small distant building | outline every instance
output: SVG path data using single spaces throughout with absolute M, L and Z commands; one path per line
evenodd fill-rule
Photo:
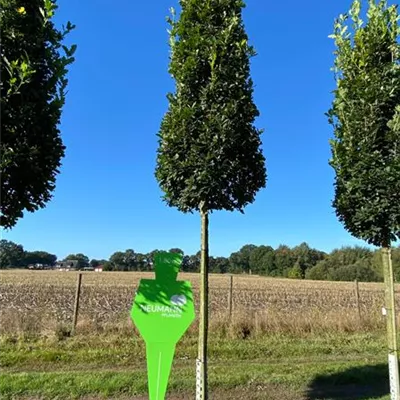
M 40 263 L 36 263 L 34 264 L 30 264 L 26 267 L 30 270 L 49 270 L 53 269 L 53 267 L 49 265 Z
M 102 272 L 103 270 L 103 266 L 101 265 L 99 266 L 98 266 L 93 270 L 96 272 Z
M 63 261 L 58 261 L 56 264 L 55 268 L 61 271 L 70 271 L 77 270 L 78 268 L 78 260 L 65 260 Z

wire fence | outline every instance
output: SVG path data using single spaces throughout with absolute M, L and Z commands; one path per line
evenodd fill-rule
M 263 277 L 249 277 L 224 275 L 210 276 L 209 298 L 210 320 L 214 318 L 229 318 L 239 314 L 255 319 L 272 312 L 283 319 L 319 314 L 322 317 L 333 313 L 337 316 L 348 315 L 361 321 L 373 319 L 378 323 L 382 323 L 381 312 L 384 302 L 384 292 L 382 284 L 352 282 L 325 282 L 273 279 L 267 279 Z M 37 325 L 75 324 L 82 320 L 91 321 L 101 325 L 127 320 L 139 280 L 144 274 L 125 273 L 125 282 L 122 276 L 106 273 L 63 273 L 50 272 L 40 273 L 41 280 L 31 274 L 31 279 L 3 280 L 0 285 L 0 318 L 16 320 L 16 326 L 35 319 Z M 192 281 L 195 305 L 198 313 L 199 301 L 198 274 L 180 275 L 180 279 L 188 279 Z M 400 304 L 400 288 L 396 288 L 396 302 L 399 310 Z M 82 276 L 80 289 L 77 290 L 76 284 L 78 276 Z

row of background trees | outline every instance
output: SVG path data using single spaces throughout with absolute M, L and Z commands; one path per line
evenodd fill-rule
M 259 246 L 248 244 L 244 246 L 238 251 L 233 253 L 228 257 L 210 257 L 209 261 L 210 273 L 242 273 L 266 276 L 321 280 L 348 281 L 356 279 L 363 281 L 382 281 L 382 261 L 380 251 L 358 246 L 352 247 L 348 246 L 326 253 L 311 247 L 306 243 L 302 243 L 292 248 L 283 244 L 275 248 L 264 245 Z M 104 271 L 151 271 L 154 254 L 160 250 L 154 250 L 148 253 L 138 253 L 131 249 L 123 251 L 117 251 L 108 259 L 92 259 L 81 253 L 71 254 L 62 261 L 77 260 L 79 268 L 103 266 Z M 45 251 L 25 251 L 23 246 L 7 240 L 1 240 L 0 268 L 25 268 L 31 264 L 40 264 L 54 266 L 58 257 Z M 193 255 L 184 255 L 182 266 L 182 272 L 200 272 L 200 252 Z M 392 256 L 396 280 L 400 282 L 400 245 L 393 249 Z M 184 253 L 180 248 L 173 248 L 168 251 Z

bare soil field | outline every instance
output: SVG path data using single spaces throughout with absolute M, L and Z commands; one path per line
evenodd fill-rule
M 357 300 L 354 282 L 327 282 L 270 278 L 251 275 L 234 275 L 232 296 L 233 302 L 233 313 L 241 324 L 244 319 L 262 330 L 316 329 L 330 326 L 334 329 L 345 330 L 355 330 L 361 323 L 370 329 L 384 326 L 381 310 L 384 299 L 384 292 L 382 283 L 359 283 L 359 304 Z M 54 329 L 60 324 L 70 324 L 72 320 L 77 272 L 10 270 L 0 271 L 0 317 L 4 323 L 1 329 L 22 331 Z M 83 272 L 79 316 L 80 325 L 104 326 L 108 324 L 119 324 L 126 325 L 135 290 L 140 279 L 154 277 L 153 272 Z M 210 274 L 210 293 L 211 323 L 217 324 L 228 317 L 229 275 Z M 198 306 L 199 275 L 191 273 L 179 273 L 178 280 L 190 280 L 194 290 L 196 306 Z M 400 305 L 400 288 L 396 288 L 398 305 Z

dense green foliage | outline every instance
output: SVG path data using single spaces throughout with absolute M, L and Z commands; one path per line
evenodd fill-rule
M 57 260 L 57 256 L 53 254 L 48 253 L 44 251 L 36 251 L 30 252 L 24 250 L 22 245 L 19 245 L 10 241 L 4 240 L 0 240 L 0 268 L 11 268 L 26 267 L 30 265 L 40 264 L 43 265 L 53 266 Z
M 15 267 L 19 267 L 23 266 L 24 262 L 24 250 L 22 245 L 19 245 L 10 241 L 5 240 L 1 240 L 0 245 L 0 268 Z
M 171 26 L 170 36 L 171 54 L 169 71 L 176 83 L 175 93 L 168 94 L 169 108 L 162 121 L 160 130 L 156 174 L 167 204 L 185 212 L 199 210 L 201 203 L 203 211 L 222 210 L 242 210 L 249 203 L 253 202 L 256 192 L 265 185 L 266 175 L 263 156 L 260 147 L 260 131 L 253 124 L 259 113 L 252 99 L 253 85 L 250 75 L 250 65 L 249 58 L 255 54 L 254 50 L 248 43 L 241 14 L 244 3 L 240 0 L 181 1 L 181 11 L 179 20 L 169 19 Z
M 357 279 L 361 281 L 377 281 L 382 279 L 381 257 L 376 257 L 374 252 L 364 247 L 344 247 L 340 249 L 335 249 L 320 262 L 306 272 L 306 278 L 310 279 L 323 280 L 348 281 Z M 375 253 L 379 256 L 379 251 Z
M 43 265 L 52 266 L 56 263 L 57 259 L 57 256 L 53 254 L 48 253 L 44 251 L 34 251 L 32 252 L 26 252 L 25 251 L 23 260 L 25 265 L 32 265 L 39 264 Z
M 238 251 L 232 253 L 229 257 L 209 256 L 209 272 L 214 273 L 242 273 L 265 276 L 321 280 L 348 281 L 357 279 L 361 281 L 382 281 L 382 261 L 379 251 L 357 246 L 335 249 L 328 254 L 310 247 L 305 242 L 291 248 L 282 244 L 275 249 L 270 246 L 245 245 Z M 81 253 L 68 255 L 64 260 L 78 260 L 78 268 L 102 266 L 105 271 L 151 271 L 153 267 L 153 260 L 155 253 L 160 250 L 154 250 L 148 253 L 135 252 L 132 248 L 125 251 L 118 251 L 112 254 L 109 260 L 100 260 L 92 259 Z M 26 267 L 31 264 L 55 265 L 56 256 L 42 251 L 26 252 L 21 245 L 3 239 L 0 243 L 0 268 Z M 184 255 L 182 266 L 182 272 L 199 272 L 200 266 L 200 252 L 193 255 Z M 392 249 L 392 259 L 396 280 L 400 282 L 400 246 Z M 167 250 L 184 254 L 183 250 L 176 248 Z
M 67 256 L 64 260 L 65 261 L 72 260 L 76 260 L 77 262 L 77 268 L 81 269 L 89 267 L 89 258 L 85 255 L 81 253 L 77 253 L 79 254 L 71 254 Z
M 51 198 L 65 149 L 60 134 L 59 125 L 67 87 L 67 66 L 74 61 L 75 44 L 69 48 L 63 45 L 65 37 L 74 27 L 69 21 L 65 29 L 58 30 L 52 22 L 57 6 L 52 0 L 0 0 L 1 24 L 1 171 L 1 210 L 0 225 L 8 228 L 13 227 L 25 211 L 33 212 L 44 207 Z
M 328 114 L 330 123 L 334 126 L 335 139 L 331 141 L 333 158 L 330 162 L 336 173 L 334 206 L 340 220 L 351 234 L 377 246 L 389 247 L 391 242 L 400 237 L 400 51 L 399 40 L 400 36 L 399 17 L 396 5 L 388 6 L 386 1 L 369 0 L 366 24 L 360 19 L 361 1 L 355 0 L 350 11 L 351 23 L 348 15 L 341 15 L 335 22 L 333 38 L 336 46 L 335 71 L 337 87 L 333 104 Z

